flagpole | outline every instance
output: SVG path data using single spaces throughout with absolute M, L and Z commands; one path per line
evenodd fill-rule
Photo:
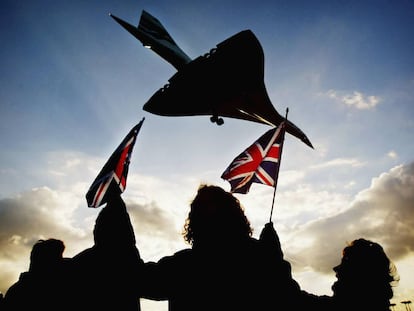
M 276 192 L 277 184 L 275 184 L 273 194 L 273 196 L 271 208 L 269 220 L 269 222 L 272 222 L 272 217 L 274 204 Z M 283 147 L 282 148 L 280 151 L 279 162 L 279 168 L 276 172 L 275 177 L 275 183 L 277 182 L 278 176 L 277 176 L 280 169 L 282 155 Z M 285 123 L 287 121 L 287 117 L 289 110 L 289 108 L 286 108 L 285 121 L 284 119 Z M 282 147 L 284 143 L 284 141 L 282 141 Z M 284 136 L 283 135 L 283 139 L 284 140 Z

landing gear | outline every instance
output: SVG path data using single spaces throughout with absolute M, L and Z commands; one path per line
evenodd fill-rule
M 224 120 L 216 115 L 214 115 L 210 117 L 210 120 L 212 123 L 216 123 L 218 125 L 222 125 L 224 122 Z

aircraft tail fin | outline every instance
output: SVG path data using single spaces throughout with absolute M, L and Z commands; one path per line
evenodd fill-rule
M 138 28 L 128 23 L 112 14 L 109 15 L 136 38 L 146 47 L 148 47 L 172 65 L 179 71 L 183 66 L 191 61 L 191 58 L 183 52 L 170 35 L 162 24 L 154 17 L 147 12 L 143 10 L 139 21 Z

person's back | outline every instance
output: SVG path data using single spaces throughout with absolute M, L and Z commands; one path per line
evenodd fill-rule
M 140 311 L 138 288 L 138 270 L 140 262 L 138 251 L 135 246 L 135 238 L 131 222 L 124 203 L 121 197 L 111 199 L 98 215 L 94 230 L 94 243 L 93 247 L 86 249 L 75 256 L 71 259 L 73 285 L 76 289 L 76 295 L 74 299 L 74 310 L 109 310 Z
M 169 300 L 169 311 L 204 310 L 236 310 L 240 311 L 247 310 L 283 309 L 282 303 L 289 300 L 289 291 L 293 289 L 294 283 L 288 279 L 289 273 L 281 260 L 272 256 L 262 242 L 251 237 L 252 229 L 237 199 L 231 194 L 216 186 L 201 186 L 193 202 L 184 229 L 184 238 L 192 247 L 163 258 L 157 262 L 147 262 L 141 276 L 143 297 L 158 300 Z
M 69 310 L 65 301 L 69 291 L 69 287 L 66 263 L 62 256 L 65 246 L 61 240 L 54 239 L 40 240 L 33 246 L 31 253 L 29 271 L 21 273 L 19 280 L 8 289 L 4 298 L 3 309 L 8 311 L 35 310 Z

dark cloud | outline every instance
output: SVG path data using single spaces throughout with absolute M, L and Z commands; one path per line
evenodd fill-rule
M 32 246 L 39 239 L 53 237 L 61 239 L 65 241 L 73 235 L 69 227 L 62 224 L 62 210 L 56 194 L 48 188 L 36 188 L 20 194 L 16 197 L 3 199 L 0 200 L 0 264 L 2 272 L 0 276 L 0 291 L 5 291 L 11 283 L 17 280 L 18 273 L 22 272 L 28 268 L 29 257 Z
M 0 226 L 2 229 L 0 233 L 0 256 L 7 255 L 7 249 L 10 244 L 19 244 L 31 247 L 37 239 L 46 237 L 55 236 L 56 233 L 62 231 L 62 227 L 61 222 L 57 220 L 59 210 L 59 203 L 51 190 L 47 188 L 38 188 L 25 192 L 14 198 L 8 198 L 0 200 Z

